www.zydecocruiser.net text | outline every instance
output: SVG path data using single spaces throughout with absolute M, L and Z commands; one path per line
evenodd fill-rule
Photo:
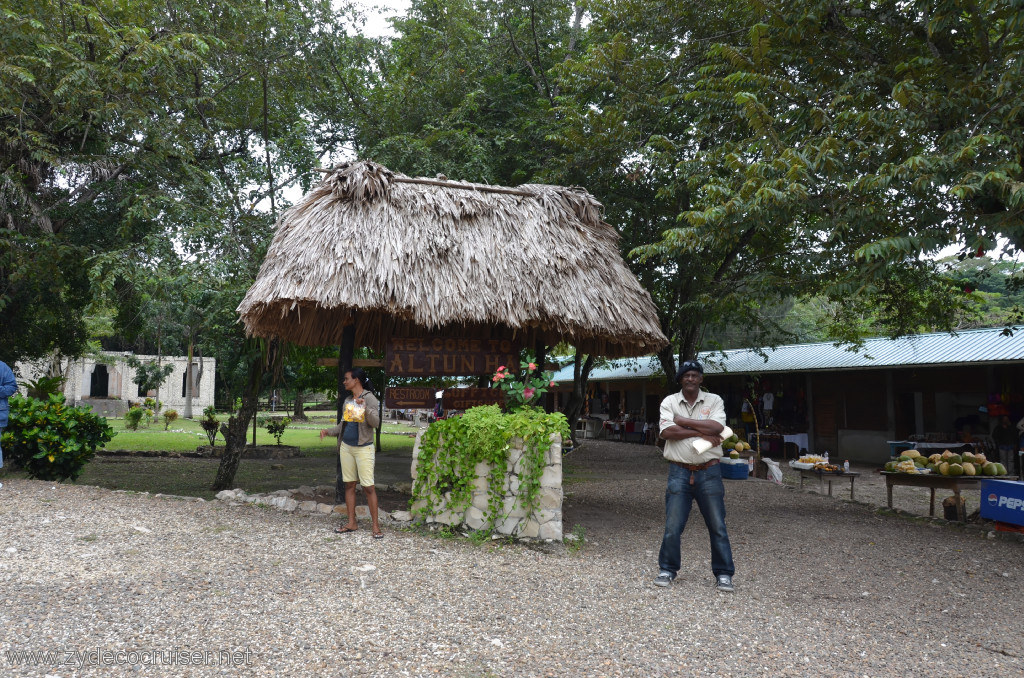
M 79 668 L 105 666 L 226 666 L 233 667 L 248 666 L 252 664 L 253 653 L 248 646 L 243 650 L 238 649 L 196 650 L 177 647 L 170 649 L 149 649 L 109 650 L 98 648 L 83 650 L 65 648 L 46 650 L 5 650 L 4 657 L 8 666 L 42 666 Z

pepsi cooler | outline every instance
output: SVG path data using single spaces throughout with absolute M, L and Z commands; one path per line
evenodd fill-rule
M 1001 480 L 989 480 L 985 479 L 980 482 L 980 514 L 982 518 L 1016 525 L 1024 526 L 1024 482 Z

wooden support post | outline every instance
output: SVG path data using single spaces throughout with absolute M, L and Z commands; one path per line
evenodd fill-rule
M 337 375 L 338 393 L 336 423 L 340 425 L 342 421 L 343 406 L 346 395 L 346 390 L 343 385 L 345 373 L 351 370 L 354 351 L 355 325 L 354 317 L 351 323 L 343 328 L 342 341 L 339 348 L 338 371 Z M 336 455 L 336 480 L 335 503 L 340 504 L 345 501 L 345 490 L 341 466 L 340 457 Z

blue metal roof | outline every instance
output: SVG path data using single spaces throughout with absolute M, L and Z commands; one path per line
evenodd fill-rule
M 984 328 L 960 331 L 955 334 L 939 333 L 916 335 L 897 339 L 875 338 L 866 340 L 860 348 L 854 348 L 828 343 L 795 344 L 763 349 L 764 355 L 753 349 L 738 349 L 721 352 L 704 352 L 698 356 L 708 374 L 727 373 L 805 372 L 810 371 L 868 369 L 895 367 L 984 364 L 988 365 L 1024 361 L 1024 328 L 1015 328 L 1011 336 L 1003 335 L 1003 328 Z M 593 368 L 590 380 L 615 380 L 646 379 L 663 375 L 659 361 L 653 357 L 609 361 L 608 366 Z M 574 366 L 570 365 L 555 373 L 555 382 L 572 382 Z

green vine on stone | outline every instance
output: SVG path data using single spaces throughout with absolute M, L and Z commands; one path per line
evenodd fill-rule
M 504 499 L 507 480 L 510 472 L 509 452 L 516 437 L 523 440 L 524 456 L 519 462 L 519 504 L 530 516 L 535 512 L 541 487 L 540 482 L 553 434 L 558 434 L 563 441 L 569 439 L 568 421 L 561 413 L 547 413 L 538 408 L 525 407 L 504 415 L 496 405 L 468 409 L 463 416 L 436 421 L 430 425 L 421 438 L 417 464 L 417 476 L 413 490 L 413 514 L 422 517 L 435 515 L 442 506 L 456 515 L 463 512 L 471 505 L 477 465 L 483 462 L 491 467 L 487 476 L 488 508 L 484 516 L 490 528 L 507 515 Z

